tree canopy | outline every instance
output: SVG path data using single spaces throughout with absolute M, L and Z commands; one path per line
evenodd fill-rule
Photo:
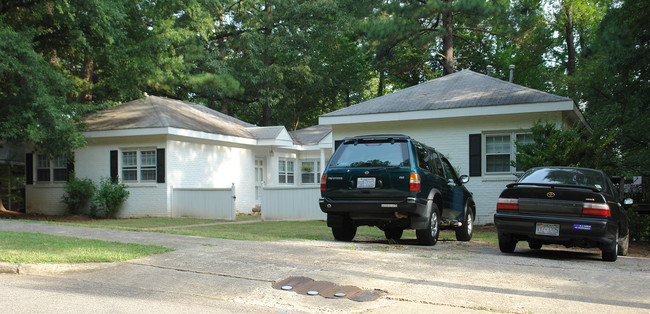
M 4 0 L 0 6 L 0 139 L 12 142 L 30 141 L 49 154 L 63 155 L 84 144 L 79 120 L 88 112 L 141 97 L 145 93 L 194 101 L 257 125 L 283 125 L 292 130 L 316 124 L 319 115 L 466 68 L 483 73 L 492 64 L 492 76 L 507 80 L 509 64 L 516 65 L 515 83 L 571 98 L 583 109 L 596 134 L 612 136 L 620 171 L 649 174 L 648 133 L 643 127 L 648 121 L 648 30 L 644 25 L 650 13 L 648 0 L 594 1 L 578 0 L 431 0 L 409 1 L 353 0 L 250 0 L 246 1 L 218 0 L 150 1 L 114 0 Z

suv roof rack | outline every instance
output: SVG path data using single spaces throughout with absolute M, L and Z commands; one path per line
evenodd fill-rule
M 351 141 L 365 139 L 375 140 L 390 139 L 410 139 L 410 137 L 406 135 L 400 134 L 378 134 L 374 135 L 365 135 L 359 136 L 349 137 L 342 139 L 345 141 Z

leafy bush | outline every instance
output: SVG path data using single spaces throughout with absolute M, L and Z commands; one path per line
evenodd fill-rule
M 93 181 L 87 178 L 82 180 L 76 177 L 73 172 L 70 179 L 66 183 L 64 189 L 64 193 L 61 201 L 67 205 L 69 212 L 74 214 L 79 213 L 81 209 L 93 196 L 97 188 L 93 182 Z
M 102 216 L 108 218 L 114 218 L 121 205 L 125 202 L 131 192 L 126 190 L 128 186 L 120 183 L 114 182 L 109 178 L 101 178 L 99 186 L 94 198 L 91 203 L 90 215 L 94 217 Z
M 630 222 L 630 239 L 633 241 L 650 241 L 650 215 L 641 215 L 634 209 L 639 205 L 633 205 L 633 207 L 627 210 L 627 212 Z

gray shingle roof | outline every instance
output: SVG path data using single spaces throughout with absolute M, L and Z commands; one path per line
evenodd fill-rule
M 247 128 L 247 132 L 248 130 L 255 138 L 260 139 L 274 139 L 278 137 L 284 128 L 283 126 L 276 126 L 260 127 L 254 126 L 256 127 L 251 127 Z
M 245 122 L 198 104 L 161 97 L 153 96 L 148 96 L 141 99 L 131 101 L 90 115 L 83 120 L 87 125 L 87 131 L 99 131 L 150 128 L 171 127 L 246 138 L 254 138 L 253 134 L 246 129 L 255 126 Z
M 294 131 L 290 133 L 293 138 L 295 143 L 303 145 L 316 145 L 325 137 L 332 132 L 331 127 L 326 125 L 318 125 Z
M 368 114 L 379 113 L 390 113 L 410 111 L 448 109 L 488 106 L 552 102 L 571 101 L 571 99 L 536 90 L 468 70 L 465 70 L 432 80 L 342 109 L 323 115 L 324 117 Z

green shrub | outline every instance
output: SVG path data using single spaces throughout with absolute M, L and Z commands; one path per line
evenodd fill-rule
M 97 188 L 91 180 L 87 178 L 82 180 L 78 178 L 72 173 L 70 179 L 66 183 L 64 189 L 64 193 L 61 200 L 67 207 L 70 213 L 74 214 L 78 214 L 83 206 L 93 197 Z
M 99 186 L 94 198 L 91 203 L 90 214 L 94 217 L 99 217 L 114 218 L 118 210 L 128 197 L 130 192 L 126 190 L 128 186 L 124 184 L 114 182 L 109 178 L 101 178 Z
M 650 215 L 641 215 L 634 209 L 639 205 L 633 205 L 627 212 L 630 222 L 629 226 L 630 228 L 630 239 L 633 241 L 650 241 Z

